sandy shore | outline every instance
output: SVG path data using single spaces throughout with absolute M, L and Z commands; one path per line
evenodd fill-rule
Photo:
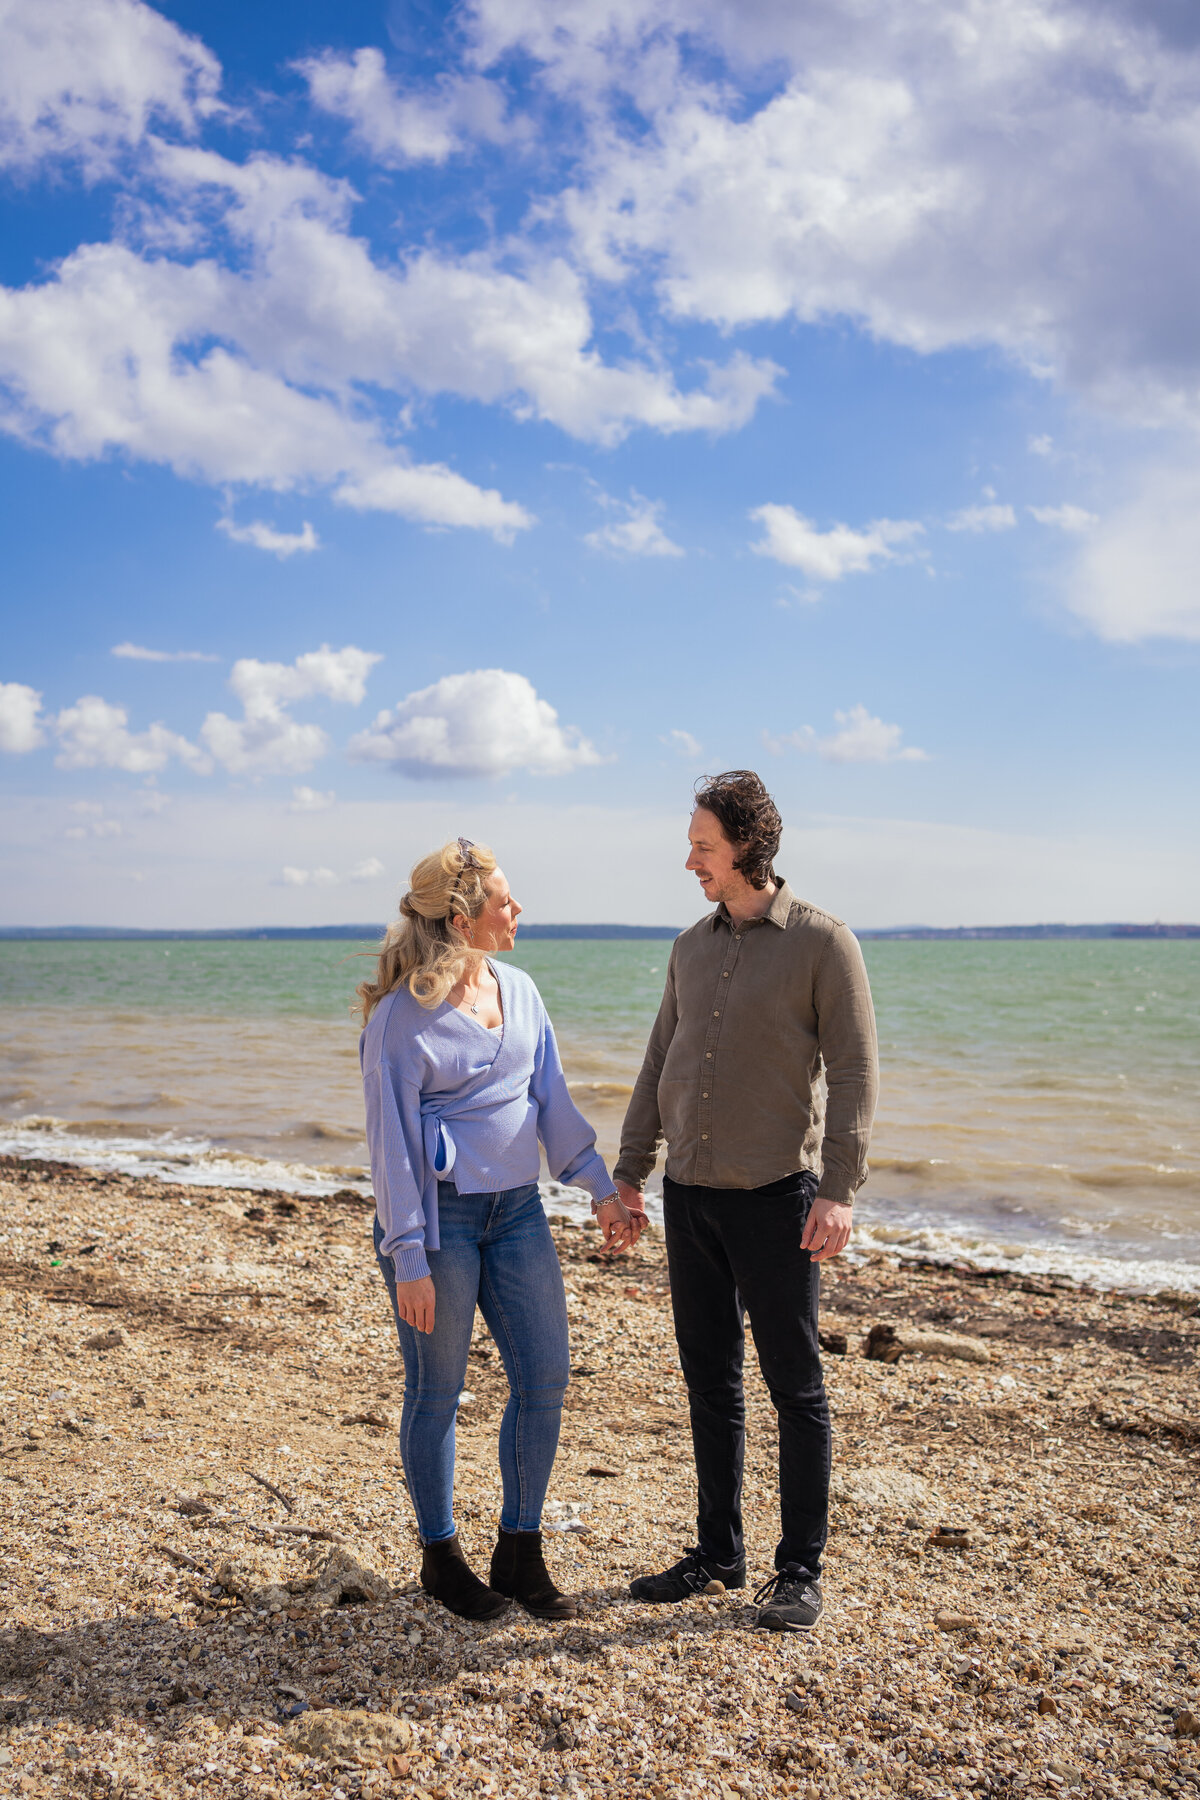
M 354 1194 L 321 1201 L 192 1188 L 11 1160 L 0 1167 L 3 1421 L 0 1467 L 6 1617 L 0 1644 L 0 1792 L 181 1796 L 376 1795 L 805 1795 L 1190 1792 L 1200 1781 L 1196 1461 L 1195 1359 L 1200 1327 L 1193 1298 L 1138 1299 L 877 1258 L 833 1271 L 825 1292 L 825 1332 L 849 1347 L 826 1358 L 835 1419 L 835 1494 L 824 1622 L 811 1640 L 751 1633 L 748 1592 L 661 1611 L 622 1599 L 628 1574 L 662 1566 L 692 1540 L 693 1499 L 684 1395 L 675 1367 L 660 1239 L 648 1235 L 634 1262 L 603 1264 L 584 1230 L 556 1228 L 568 1288 L 575 1370 L 552 1495 L 558 1532 L 548 1552 L 564 1584 L 584 1597 L 579 1621 L 552 1628 L 515 1612 L 491 1627 L 464 1626 L 413 1589 L 417 1557 L 395 1446 L 401 1373 L 384 1291 L 370 1257 L 369 1214 Z M 477 1338 L 459 1436 L 460 1522 L 467 1549 L 484 1565 L 496 1520 L 495 1436 L 504 1383 L 488 1339 Z M 747 1476 L 752 1581 L 768 1576 L 775 1533 L 773 1415 L 754 1371 Z M 863 1355 L 873 1325 L 909 1348 L 892 1363 Z M 931 1542 L 939 1526 L 967 1532 L 965 1549 Z

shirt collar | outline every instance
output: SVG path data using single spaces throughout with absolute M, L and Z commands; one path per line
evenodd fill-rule
M 777 877 L 777 888 L 768 911 L 762 917 L 762 921 L 769 922 L 782 929 L 786 928 L 795 896 L 785 878 Z M 731 931 L 734 927 L 724 903 L 720 902 L 712 917 L 711 929 L 715 930 L 723 922 Z M 760 921 L 749 921 L 746 923 L 756 923 Z

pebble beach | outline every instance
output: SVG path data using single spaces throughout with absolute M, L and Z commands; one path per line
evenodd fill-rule
M 664 1566 L 692 1542 L 694 1505 L 685 1397 L 675 1363 L 661 1235 L 650 1231 L 632 1258 L 601 1260 L 594 1233 L 560 1217 L 554 1225 L 571 1312 L 573 1375 L 549 1509 L 548 1562 L 582 1604 L 576 1622 L 550 1626 L 515 1610 L 491 1626 L 460 1622 L 424 1596 L 395 1440 L 403 1379 L 385 1294 L 370 1253 L 370 1206 L 356 1190 L 318 1196 L 197 1187 L 10 1156 L 0 1163 L 2 1633 L 0 1637 L 0 1793 L 150 1796 L 577 1796 L 803 1796 L 1192 1793 L 1200 1783 L 1200 1692 L 1195 1295 L 1099 1292 L 1058 1280 L 872 1253 L 826 1267 L 822 1315 L 835 1438 L 834 1500 L 822 1622 L 809 1638 L 753 1632 L 752 1588 L 661 1610 L 625 1598 L 629 1575 Z M 494 1447 L 505 1381 L 480 1323 L 458 1431 L 458 1515 L 466 1552 L 485 1567 L 499 1506 Z M 751 1584 L 769 1577 L 776 1528 L 773 1414 L 750 1353 L 747 1508 Z

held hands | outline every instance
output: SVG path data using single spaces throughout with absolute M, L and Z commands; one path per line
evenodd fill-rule
M 811 1252 L 811 1260 L 816 1264 L 837 1255 L 846 1247 L 852 1232 L 852 1207 L 838 1202 L 818 1198 L 814 1201 L 809 1213 L 801 1241 L 801 1248 Z
M 641 1192 L 626 1183 L 617 1181 L 617 1195 L 599 1206 L 595 1215 L 603 1235 L 602 1249 L 610 1255 L 622 1254 L 635 1246 L 648 1222 Z
M 435 1309 L 435 1289 L 431 1277 L 427 1276 L 415 1280 L 396 1283 L 397 1306 L 402 1319 L 418 1331 L 428 1334 L 434 1331 Z

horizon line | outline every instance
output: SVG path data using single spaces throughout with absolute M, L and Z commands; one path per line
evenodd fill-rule
M 266 925 L 227 927 L 136 927 L 62 924 L 50 926 L 0 925 L 0 941 L 84 941 L 211 940 L 379 939 L 388 927 L 374 922 L 355 923 L 301 926 Z M 880 927 L 850 927 L 859 939 L 1030 938 L 1186 938 L 1200 937 L 1200 923 L 1152 921 L 1040 921 L 1031 923 L 936 926 L 914 924 Z M 523 925 L 519 935 L 528 938 L 673 938 L 689 927 L 602 922 L 546 922 Z

